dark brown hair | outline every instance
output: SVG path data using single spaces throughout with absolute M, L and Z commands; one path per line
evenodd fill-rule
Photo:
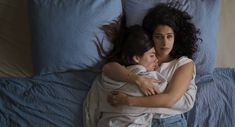
M 119 59 L 116 61 L 123 65 L 127 66 L 135 64 L 133 61 L 133 57 L 136 56 L 140 56 L 141 58 L 144 54 L 146 52 L 155 46 L 153 42 L 149 37 L 148 35 L 140 25 L 134 25 L 129 27 L 123 32 L 125 33 L 123 37 L 122 43 L 118 44 L 121 45 L 120 56 L 115 56 Z
M 109 41 L 113 44 L 113 49 L 109 52 L 105 52 L 102 47 L 102 42 L 97 39 L 99 43 L 96 43 L 99 53 L 100 56 L 108 62 L 110 62 L 114 61 L 126 66 L 132 65 L 134 64 L 133 60 L 133 56 L 143 56 L 145 52 L 149 50 L 154 47 L 154 43 L 152 41 L 149 37 L 146 31 L 139 25 L 134 25 L 129 27 L 125 27 L 125 21 L 124 16 L 120 16 L 118 19 L 109 24 L 105 25 L 104 25 L 100 28 L 103 30 L 107 37 Z

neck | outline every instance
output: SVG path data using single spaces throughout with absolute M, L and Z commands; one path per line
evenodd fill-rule
M 165 57 L 157 56 L 159 65 L 161 65 L 163 63 L 168 62 L 172 60 L 173 60 L 173 58 L 169 56 L 163 56 Z

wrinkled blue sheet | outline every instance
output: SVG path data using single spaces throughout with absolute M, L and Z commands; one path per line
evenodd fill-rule
M 38 76 L 30 78 L 0 78 L 0 126 L 3 127 L 76 127 L 82 127 L 82 107 L 83 101 L 93 81 L 97 74 L 83 71 L 85 72 L 70 72 L 46 75 L 44 76 Z M 235 127 L 235 113 L 235 69 L 227 68 L 217 68 L 212 75 L 206 75 L 198 79 L 197 82 L 198 90 L 197 99 L 194 107 L 187 115 L 189 127 Z
M 95 74 L 86 72 L 70 72 L 64 73 L 52 74 L 44 76 L 40 76 L 31 78 L 1 78 L 0 81 L 0 127 L 82 127 L 82 107 L 83 101 L 89 89 L 90 85 L 95 78 Z
M 214 71 L 213 75 L 206 75 L 197 80 L 198 91 L 196 99 L 196 102 L 193 109 L 188 113 L 188 126 L 191 127 L 235 127 L 235 68 L 216 68 Z

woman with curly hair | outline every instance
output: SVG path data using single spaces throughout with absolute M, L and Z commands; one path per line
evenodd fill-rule
M 120 92 L 116 92 L 108 97 L 109 103 L 114 106 L 125 105 L 131 106 L 150 107 L 161 107 L 164 112 L 161 114 L 154 114 L 154 117 L 152 121 L 152 127 L 157 127 L 161 126 L 170 127 L 187 127 L 187 123 L 185 118 L 183 112 L 170 109 L 176 105 L 183 105 L 190 102 L 186 102 L 188 97 L 194 101 L 189 103 L 194 103 L 197 89 L 195 82 L 196 69 L 192 57 L 197 48 L 196 44 L 199 39 L 198 36 L 199 32 L 191 21 L 192 17 L 186 12 L 180 10 L 178 4 L 169 4 L 158 4 L 153 8 L 149 10 L 143 21 L 143 26 L 150 36 L 154 42 L 155 45 L 156 55 L 158 59 L 158 63 L 160 66 L 158 71 L 167 79 L 168 83 L 166 90 L 162 93 L 157 93 L 154 89 L 153 84 L 157 82 L 156 80 L 137 75 L 127 70 L 127 69 L 117 62 L 110 62 L 105 65 L 103 69 L 104 74 L 114 80 L 126 82 L 136 84 L 139 88 L 146 96 L 130 96 L 126 94 Z M 191 92 L 187 92 L 190 88 Z M 186 99 L 183 102 L 182 99 Z

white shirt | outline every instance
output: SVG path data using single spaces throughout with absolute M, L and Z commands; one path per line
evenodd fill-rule
M 191 109 L 193 106 L 195 101 L 197 89 L 197 85 L 196 87 L 195 83 L 196 69 L 194 64 L 194 69 L 193 78 L 190 83 L 189 87 L 184 95 L 185 96 L 182 96 L 180 100 L 178 100 L 176 104 L 171 108 L 160 108 L 166 113 L 160 114 L 156 114 L 155 113 L 154 118 L 158 119 L 161 118 L 165 118 L 176 115 L 175 112 L 177 110 L 179 114 L 185 113 L 185 110 L 180 111 L 181 108 L 184 107 L 183 109 Z M 192 62 L 192 60 L 188 58 L 183 56 L 178 59 L 173 60 L 169 62 L 161 64 L 161 65 L 158 71 L 162 76 L 166 78 L 166 79 L 168 83 L 171 79 L 174 73 L 177 69 L 183 65 L 188 64 L 186 63 Z

